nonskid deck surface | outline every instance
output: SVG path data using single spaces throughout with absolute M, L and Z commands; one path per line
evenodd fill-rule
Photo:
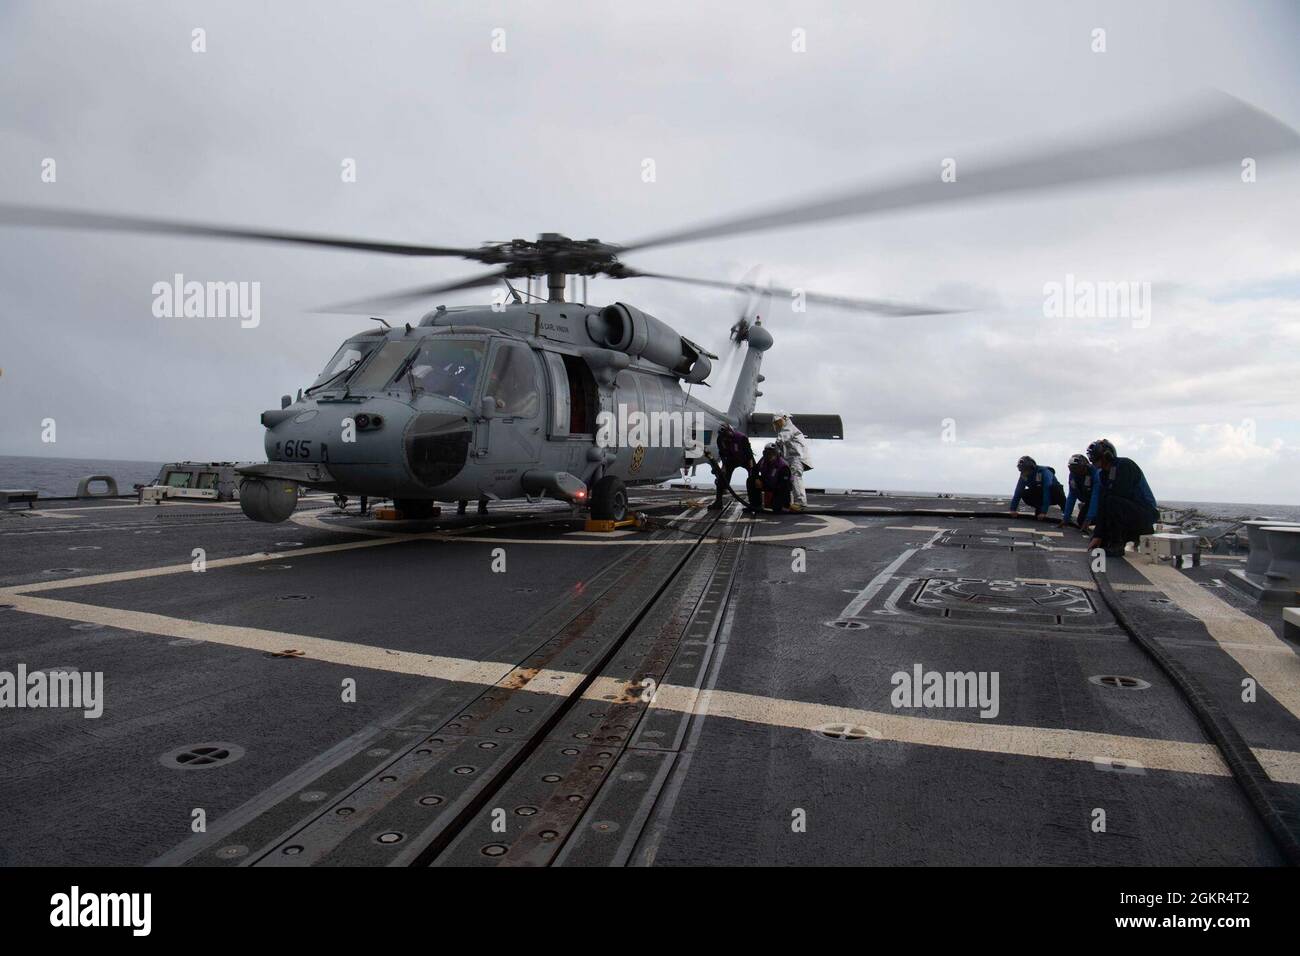
M 289 524 L 255 525 L 232 506 L 63 502 L 0 520 L 0 672 L 102 672 L 102 716 L 54 706 L 0 709 L 0 863 L 239 865 L 372 864 L 1278 864 L 1284 857 L 1181 692 L 1117 623 L 1096 589 L 1078 532 L 1003 515 L 1004 501 L 844 495 L 815 496 L 809 513 L 746 518 L 734 504 L 721 513 L 695 508 L 704 493 L 639 490 L 633 503 L 654 515 L 647 530 L 588 534 L 563 505 L 494 504 L 489 514 L 392 523 L 339 514 L 326 499 L 306 500 Z M 1300 663 L 1273 616 L 1222 585 L 1229 559 L 1179 571 L 1129 558 L 1106 568 L 1126 615 L 1192 672 L 1268 772 L 1268 799 L 1289 815 L 1300 791 Z

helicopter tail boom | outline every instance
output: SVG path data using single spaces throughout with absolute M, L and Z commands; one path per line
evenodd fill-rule
M 743 427 L 754 410 L 758 398 L 762 393 L 757 387 L 763 380 L 760 370 L 763 355 L 773 344 L 772 335 L 757 321 L 752 325 L 745 324 L 734 338 L 738 342 L 744 342 L 747 347 L 736 384 L 727 411 L 727 417 L 735 427 Z

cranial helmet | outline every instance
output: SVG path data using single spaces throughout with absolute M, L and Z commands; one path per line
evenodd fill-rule
M 1103 457 L 1117 458 L 1117 453 L 1115 447 L 1112 442 L 1106 439 L 1098 439 L 1090 444 L 1086 449 L 1086 453 L 1089 461 L 1096 465 Z
M 1068 467 L 1072 470 L 1078 469 L 1082 470 L 1087 468 L 1089 464 L 1087 457 L 1082 454 L 1073 454 L 1068 461 Z
M 1022 472 L 1031 471 L 1037 469 L 1037 464 L 1035 460 L 1028 456 L 1022 456 L 1017 462 L 1017 469 Z

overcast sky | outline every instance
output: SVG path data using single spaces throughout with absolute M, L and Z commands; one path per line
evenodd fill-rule
M 0 200 L 458 246 L 549 231 L 619 241 L 845 186 L 965 161 L 1151 116 L 1207 87 L 1220 88 L 1300 127 L 1300 5 L 1293 2 L 681 3 L 4 2 L 0 7 Z M 1248 185 L 1235 165 L 1191 177 L 971 204 L 675 246 L 627 258 L 642 268 L 735 280 L 759 264 L 773 280 L 823 291 L 950 304 L 973 310 L 963 315 L 888 320 L 811 307 L 803 316 L 775 309 L 762 408 L 843 414 L 847 441 L 817 443 L 811 484 L 1009 493 L 1021 453 L 1055 465 L 1103 435 L 1144 467 L 1158 498 L 1300 504 L 1300 168 L 1271 160 Z M 315 305 L 472 273 L 477 264 L 237 243 L 0 228 L 0 454 L 157 460 L 264 458 L 258 414 L 312 379 L 342 338 L 368 323 L 311 312 Z M 734 296 L 639 280 L 593 280 L 591 301 L 631 301 L 705 344 L 721 347 L 737 306 Z M 237 319 L 156 319 L 151 288 L 178 273 L 189 279 L 261 282 L 261 326 L 244 330 Z M 1152 320 L 1044 318 L 1045 282 L 1151 282 Z M 448 305 L 488 301 L 482 290 L 446 295 Z M 57 443 L 41 443 L 45 418 L 57 422 Z M 43 160 L 55 159 L 56 182 L 42 182 Z M 806 53 L 792 50 L 793 30 L 806 30 Z M 194 29 L 206 31 L 206 53 L 192 51 Z M 356 160 L 356 183 L 340 176 L 343 160 Z M 1093 52 L 1095 28 L 1105 29 L 1106 52 Z M 655 161 L 655 182 L 643 182 L 644 160 Z M 505 52 L 493 52 L 494 30 L 504 30 Z

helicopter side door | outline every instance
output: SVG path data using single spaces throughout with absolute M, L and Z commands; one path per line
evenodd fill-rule
M 498 339 L 493 344 L 482 393 L 484 402 L 492 401 L 493 415 L 477 423 L 475 440 L 478 462 L 489 469 L 488 489 L 504 498 L 519 495 L 519 481 L 523 473 L 539 461 L 543 439 L 545 391 L 541 365 L 530 347 L 520 342 Z
M 565 471 L 582 477 L 590 469 L 589 450 L 594 440 L 599 399 L 597 388 L 588 366 L 581 357 L 545 350 L 540 353 L 547 369 L 550 394 L 549 407 L 550 411 L 547 432 L 548 442 L 544 451 L 544 468 Z

